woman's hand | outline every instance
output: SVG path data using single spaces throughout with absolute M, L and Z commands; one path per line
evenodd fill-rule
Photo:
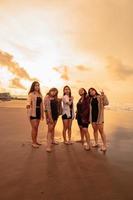
M 74 97 L 72 96 L 68 99 L 71 101 L 73 101 Z
M 105 96 L 103 89 L 101 92 L 100 90 L 101 95 L 101 99 L 104 100 L 104 96 Z
M 104 96 L 104 91 L 102 91 L 104 90 L 100 91 L 101 95 Z
M 52 118 L 49 118 L 49 119 L 50 124 L 54 124 L 52 123 L 54 122 Z
M 26 105 L 26 109 L 30 109 L 30 105 Z
M 44 115 L 42 115 L 41 119 L 43 122 L 44 118 Z

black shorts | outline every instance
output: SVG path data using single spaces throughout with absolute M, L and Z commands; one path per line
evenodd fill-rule
M 83 128 L 88 128 L 89 124 L 90 123 L 83 123 L 80 116 L 78 116 L 77 119 L 78 125 L 82 127 Z
M 53 121 L 57 121 L 58 120 L 58 116 L 52 116 Z
M 68 116 L 66 114 L 62 115 L 62 120 L 71 119 L 72 119 L 72 112 L 70 117 L 66 117 Z
M 30 116 L 31 121 L 32 120 L 35 119 L 40 120 L 41 118 L 41 112 L 40 108 L 36 108 L 36 117 Z

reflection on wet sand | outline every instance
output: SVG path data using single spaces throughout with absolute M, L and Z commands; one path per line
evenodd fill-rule
M 63 200 L 73 200 L 90 199 L 97 200 L 101 199 L 116 200 L 132 200 L 133 198 L 132 188 L 133 172 L 133 161 L 132 157 L 133 153 L 133 136 L 132 132 L 133 128 L 132 120 L 133 116 L 133 112 L 105 110 L 105 130 L 107 137 L 108 149 L 105 155 L 98 149 L 93 149 L 88 152 L 83 150 L 81 143 L 74 142 L 80 139 L 80 135 L 76 121 L 74 121 L 73 126 L 72 136 L 74 143 L 73 145 L 65 145 L 62 143 L 53 147 L 53 152 L 50 154 L 46 153 L 45 149 L 47 129 L 45 121 L 42 120 L 39 131 L 39 138 L 42 143 L 41 147 L 38 149 L 33 149 L 31 146 L 30 131 L 30 126 L 25 109 L 23 108 L 8 107 L 6 103 L 6 106 L 0 108 L 0 127 L 1 131 L 0 150 L 1 154 L 0 167 L 0 175 L 1 177 L 0 188 L 2 188 L 0 195 L 0 199 L 15 199 L 19 196 L 19 200 L 34 200 L 39 199 L 56 200 L 54 199 Z M 62 142 L 62 122 L 60 117 L 56 129 L 56 137 L 58 141 Z M 91 138 L 93 143 L 93 135 L 91 126 L 90 125 L 89 130 L 91 134 Z

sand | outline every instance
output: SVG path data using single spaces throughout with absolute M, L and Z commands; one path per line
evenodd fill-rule
M 56 130 L 56 134 L 57 140 L 61 143 L 58 145 L 53 147 L 53 152 L 49 154 L 45 151 L 46 131 L 46 126 L 45 122 L 41 122 L 39 133 L 39 140 L 43 143 L 39 149 L 34 149 L 31 147 L 30 130 L 30 126 L 27 118 L 25 108 L 17 106 L 16 107 L 10 106 L 6 102 L 6 106 L 0 108 L 0 133 L 1 137 L 0 142 L 0 150 L 1 154 L 0 165 L 0 200 L 17 200 L 15 199 L 24 200 L 80 200 L 84 199 L 97 200 L 133 200 L 133 194 L 132 190 L 133 186 L 133 135 L 132 131 L 133 129 L 132 121 L 133 113 L 129 112 L 122 112 L 106 111 L 106 120 L 105 129 L 108 139 L 108 150 L 106 154 L 101 153 L 100 150 L 93 149 L 91 152 L 84 151 L 80 143 L 75 142 L 73 145 L 67 146 L 62 143 L 61 130 L 61 120 L 59 120 Z M 76 141 L 79 137 L 79 133 L 75 122 L 74 121 L 73 134 L 73 140 Z M 91 132 L 91 138 L 93 138 Z M 90 127 L 90 132 L 92 131 Z

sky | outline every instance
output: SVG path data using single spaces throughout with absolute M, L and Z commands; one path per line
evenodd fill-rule
M 62 89 L 64 85 L 70 85 L 73 94 L 78 99 L 78 92 L 79 88 L 83 87 L 88 90 L 90 87 L 94 87 L 99 91 L 103 89 L 112 103 L 122 104 L 127 103 L 133 103 L 133 90 L 132 86 L 133 74 L 133 12 L 133 0 L 127 0 L 46 0 L 0 0 L 0 92 L 9 92 L 13 95 L 26 95 L 33 81 L 37 79 L 40 83 L 42 91 L 44 95 L 51 87 L 57 87 L 62 95 Z

